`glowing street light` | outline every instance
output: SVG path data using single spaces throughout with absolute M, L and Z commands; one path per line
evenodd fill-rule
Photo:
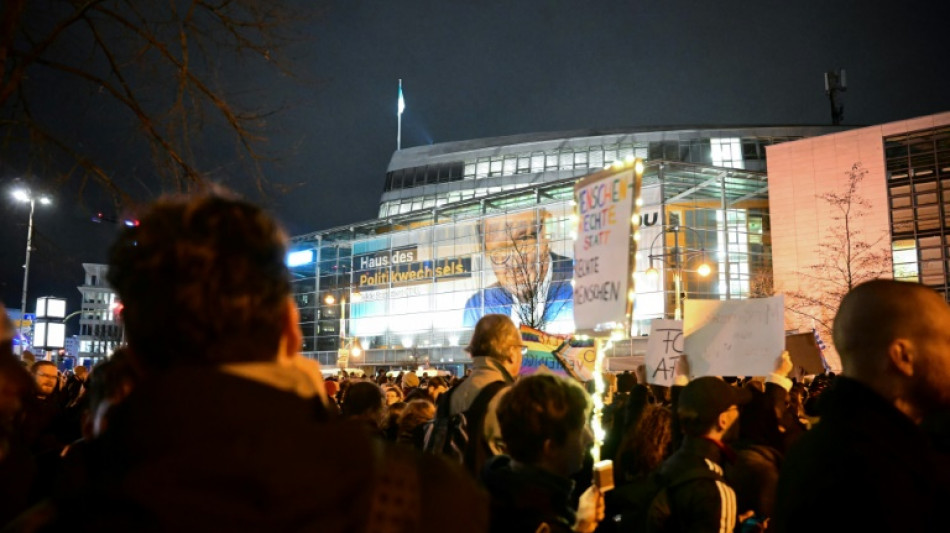
M 24 269 L 24 276 L 21 301 L 21 329 L 24 321 L 22 318 L 26 313 L 26 308 L 30 261 L 32 241 L 33 217 L 37 200 L 42 205 L 49 205 L 53 202 L 47 195 L 34 196 L 29 189 L 19 188 L 12 191 L 12 195 L 14 199 L 20 202 L 30 204 L 30 208 Z M 19 346 L 19 353 L 22 355 L 24 349 L 22 341 Z
M 674 319 L 681 320 L 683 315 L 682 281 L 685 264 L 691 258 L 701 255 L 702 261 L 696 271 L 698 275 L 705 278 L 711 274 L 711 267 L 706 261 L 705 247 L 698 251 L 684 251 L 679 248 L 679 231 L 684 230 L 692 231 L 700 235 L 695 229 L 684 226 L 674 225 L 668 226 L 664 225 L 663 230 L 652 241 L 650 251 L 659 238 L 667 231 L 673 232 L 675 246 L 673 252 L 656 255 L 649 255 L 649 268 L 644 272 L 648 279 L 655 280 L 659 278 L 659 271 L 654 265 L 654 260 L 670 265 L 674 274 L 675 308 L 674 313 Z

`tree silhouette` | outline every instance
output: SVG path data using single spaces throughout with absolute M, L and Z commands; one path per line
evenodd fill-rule
M 508 258 L 504 265 L 505 277 L 508 281 L 506 288 L 509 297 L 515 313 L 523 325 L 543 331 L 548 324 L 551 317 L 556 316 L 568 302 L 549 298 L 552 294 L 553 276 L 549 275 L 549 270 L 553 268 L 552 259 L 543 234 L 544 228 L 543 217 L 529 224 L 535 226 L 526 232 L 523 226 L 506 223 L 505 232 L 508 245 Z
M 272 156 L 262 150 L 268 118 L 276 109 L 262 109 L 261 99 L 235 93 L 224 71 L 263 66 L 278 75 L 290 74 L 277 52 L 288 42 L 285 29 L 298 14 L 290 15 L 284 1 L 226 0 L 173 0 L 142 2 L 127 0 L 96 0 L 44 1 L 6 0 L 0 12 L 0 126 L 3 135 L 0 153 L 8 162 L 12 157 L 28 174 L 58 177 L 62 181 L 79 177 L 81 189 L 91 182 L 103 187 L 118 203 L 129 199 L 128 191 L 116 180 L 108 158 L 114 155 L 117 145 L 132 153 L 150 153 L 155 163 L 144 178 L 159 180 L 162 188 L 185 190 L 205 187 L 213 169 L 204 143 L 226 139 L 234 145 L 236 160 L 264 186 L 259 164 Z M 89 135 L 89 124 L 99 122 L 108 147 L 98 146 Z M 69 116 L 51 116 L 49 109 L 58 100 L 69 100 Z
M 831 207 L 833 224 L 824 238 L 819 241 L 815 251 L 818 261 L 797 273 L 800 279 L 799 289 L 787 292 L 787 309 L 799 317 L 812 320 L 824 339 L 831 339 L 831 325 L 843 296 L 858 284 L 880 277 L 892 277 L 891 253 L 878 247 L 888 234 L 866 235 L 859 222 L 874 208 L 859 192 L 859 187 L 868 171 L 856 162 L 847 173 L 848 177 L 847 186 L 839 192 L 828 192 L 817 197 Z

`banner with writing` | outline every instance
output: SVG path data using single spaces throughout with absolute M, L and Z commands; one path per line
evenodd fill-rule
M 593 379 L 596 354 L 596 350 L 593 339 L 580 340 L 572 338 L 567 344 L 561 347 L 557 354 L 561 356 L 567 367 L 571 369 L 578 380 L 586 382 Z
M 594 333 L 605 331 L 626 322 L 630 267 L 630 245 L 633 169 L 625 172 L 598 174 L 578 182 L 574 191 L 578 220 L 578 229 L 574 247 L 574 317 L 577 332 Z
M 711 375 L 726 376 L 766 376 L 774 370 L 776 361 L 785 348 L 784 321 L 784 297 L 777 297 L 740 300 L 687 300 L 685 308 L 684 333 L 685 337 L 684 350 L 688 357 L 691 377 Z
M 647 382 L 668 387 L 673 385 L 674 371 L 674 365 L 684 349 L 683 322 L 679 320 L 661 319 L 654 319 L 651 324 L 650 335 L 648 339 L 645 358 L 646 374 Z
M 543 367 L 556 374 L 565 377 L 570 377 L 571 375 L 554 352 L 561 346 L 568 342 L 569 336 L 547 334 L 539 330 L 521 325 L 520 330 L 523 342 L 528 348 L 528 352 L 524 355 L 519 376 L 532 375 Z
M 556 374 L 576 379 L 583 382 L 593 378 L 594 361 L 596 353 L 593 339 L 576 339 L 569 335 L 562 335 L 550 334 L 522 325 L 520 329 L 523 341 L 528 347 L 528 352 L 523 359 L 520 375 L 529 375 L 536 372 L 543 367 Z
M 356 287 L 361 290 L 383 287 L 436 282 L 451 279 L 466 278 L 472 276 L 472 261 L 470 256 L 420 260 L 415 246 L 395 250 L 354 256 L 354 268 L 353 277 Z

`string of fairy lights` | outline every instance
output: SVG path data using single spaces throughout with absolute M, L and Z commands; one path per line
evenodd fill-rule
M 603 426 L 604 395 L 606 391 L 603 371 L 606 354 L 617 341 L 627 338 L 630 332 L 635 294 L 635 287 L 636 253 L 640 238 L 640 225 L 641 221 L 640 210 L 643 204 L 641 192 L 644 164 L 641 158 L 628 157 L 605 167 L 605 171 L 618 172 L 633 168 L 634 172 L 633 189 L 633 206 L 631 218 L 631 234 L 630 259 L 628 264 L 630 275 L 630 283 L 627 301 L 627 310 L 624 323 L 614 324 L 608 335 L 594 336 L 595 356 L 593 374 L 594 385 L 593 406 L 590 423 L 594 438 L 591 453 L 595 463 L 600 462 L 600 451 L 606 437 L 606 431 Z M 575 198 L 574 205 L 575 213 L 570 217 L 573 225 L 571 236 L 577 239 L 577 225 L 579 220 L 577 202 Z M 586 335 L 579 335 L 577 339 L 586 340 L 592 338 Z

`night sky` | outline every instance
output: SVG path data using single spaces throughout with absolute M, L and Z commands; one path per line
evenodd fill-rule
M 286 109 L 267 121 L 268 145 L 281 159 L 264 167 L 267 178 L 276 184 L 293 185 L 292 193 L 261 198 L 245 179 L 231 147 L 215 145 L 214 135 L 207 135 L 201 152 L 220 166 L 215 178 L 270 207 L 292 235 L 374 218 L 386 168 L 396 144 L 396 81 L 402 77 L 407 108 L 403 117 L 403 147 L 530 132 L 632 127 L 830 124 L 829 102 L 824 92 L 823 71 L 847 68 L 848 91 L 843 96 L 845 125 L 869 125 L 950 110 L 950 41 L 945 36 L 950 4 L 936 1 L 814 0 L 792 2 L 723 0 L 718 2 L 589 0 L 579 1 L 338 0 L 324 4 L 319 15 L 293 29 L 298 39 L 286 51 L 300 76 L 296 81 L 223 64 L 223 72 L 242 92 L 242 101 Z M 83 262 L 103 262 L 116 226 L 92 223 L 89 217 L 99 209 L 115 212 L 91 186 L 80 194 L 78 184 L 55 185 L 50 179 L 57 207 L 37 210 L 28 307 L 40 295 L 68 296 L 71 311 L 78 308 Z M 125 122 L 109 119 L 108 109 L 77 103 L 50 90 L 49 111 L 83 132 L 84 146 L 111 161 L 117 173 L 147 175 L 148 155 L 123 143 Z M 6 307 L 19 308 L 28 209 L 12 201 L 7 191 L 18 174 L 6 164 L 0 177 L 0 287 Z M 139 177 L 125 181 L 139 199 L 159 194 L 160 188 Z M 49 86 L 69 90 L 69 82 L 51 79 Z

